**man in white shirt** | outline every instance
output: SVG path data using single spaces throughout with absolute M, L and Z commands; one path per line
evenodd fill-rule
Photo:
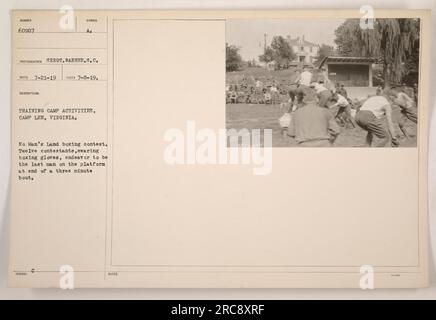
M 346 124 L 347 122 L 351 123 L 354 128 L 355 126 L 355 121 L 352 116 L 350 103 L 347 98 L 346 98 L 340 94 L 336 93 L 334 93 L 328 106 L 333 115 L 335 119 L 339 119 L 342 123 Z
M 312 82 L 311 85 L 315 90 L 317 94 L 319 101 L 318 103 L 320 107 L 326 108 L 328 107 L 327 103 L 329 102 L 332 97 L 332 92 L 326 88 L 323 84 L 316 82 Z
M 303 98 L 310 89 L 310 85 L 312 81 L 313 74 L 309 71 L 307 67 L 304 67 L 302 73 L 298 74 L 295 80 L 297 87 L 294 92 L 295 96 L 297 100 L 297 107 L 302 106 L 303 102 Z
M 300 75 L 297 83 L 301 86 L 303 85 L 304 86 L 309 87 L 312 81 L 313 74 L 310 71 L 309 72 L 307 67 L 305 67 L 304 66 L 303 71 Z
M 355 119 L 358 125 L 367 132 L 366 141 L 368 146 L 373 146 L 373 137 L 374 135 L 380 139 L 374 146 L 379 147 L 385 147 L 391 139 L 391 146 L 398 147 L 399 143 L 397 139 L 392 120 L 392 109 L 388 100 L 382 96 L 372 96 L 363 103 Z M 388 128 L 388 132 L 385 128 L 385 121 Z M 384 121 L 383 122 L 383 118 L 387 119 Z

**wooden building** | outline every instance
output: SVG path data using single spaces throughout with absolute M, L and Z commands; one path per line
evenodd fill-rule
M 373 71 L 372 67 L 376 60 L 375 58 L 361 57 L 348 57 L 328 56 L 323 59 L 320 64 L 319 67 L 327 78 L 334 83 L 343 83 L 347 87 L 373 87 Z

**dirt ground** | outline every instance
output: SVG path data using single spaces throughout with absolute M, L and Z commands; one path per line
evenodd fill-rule
M 277 120 L 284 114 L 285 110 L 281 109 L 279 105 L 247 104 L 226 104 L 226 128 L 239 130 L 245 128 L 251 131 L 253 129 L 261 129 L 261 133 L 265 129 L 272 129 L 272 139 L 273 147 L 295 147 L 297 145 L 294 139 L 281 133 L 281 129 Z M 348 128 L 342 127 L 342 131 L 333 146 L 336 147 L 366 147 L 365 142 L 366 132 L 359 127 L 353 128 Z M 406 124 L 406 129 L 410 137 L 405 139 L 398 126 L 397 122 L 400 115 L 399 108 L 394 106 L 393 109 L 393 117 L 395 128 L 400 138 L 400 147 L 416 147 L 416 125 L 408 120 Z M 261 141 L 264 141 L 262 136 Z

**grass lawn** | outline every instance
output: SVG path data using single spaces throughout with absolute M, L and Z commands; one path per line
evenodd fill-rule
M 258 129 L 272 129 L 273 147 L 293 147 L 297 145 L 294 139 L 288 136 L 282 135 L 278 120 L 284 113 L 285 109 L 280 109 L 280 105 L 246 104 L 226 104 L 226 128 L 231 129 L 233 128 L 239 130 L 245 128 L 249 130 Z M 364 147 L 365 143 L 366 131 L 358 127 L 349 129 L 342 127 L 342 131 L 334 145 L 336 147 Z M 401 132 L 397 124 L 397 120 L 400 114 L 398 107 L 393 107 L 393 118 L 396 130 L 399 134 L 400 138 L 400 147 L 416 147 L 416 125 L 408 121 L 406 125 L 407 131 L 411 137 L 406 139 Z

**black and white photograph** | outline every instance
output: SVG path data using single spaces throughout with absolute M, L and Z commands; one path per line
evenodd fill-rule
M 420 20 L 408 18 L 358 19 L 298 19 L 235 19 L 226 21 L 226 129 L 259 129 L 262 133 L 269 129 L 272 133 L 272 147 L 417 147 L 420 39 Z
M 313 0 L 290 3 L 203 4 L 145 5 L 146 0 L 129 1 L 114 0 L 114 5 L 88 5 L 82 0 L 56 6 L 51 1 L 20 0 L 20 6 L 11 0 L 0 2 L 3 14 L 4 72 L 0 76 L 5 95 L 0 95 L 1 148 L 0 187 L 0 299 L 124 299 L 169 300 L 142 308 L 148 317 L 155 308 L 161 315 L 152 319 L 267 318 L 279 319 L 294 308 L 269 304 L 263 300 L 431 299 L 436 297 L 436 225 L 435 194 L 436 170 L 435 107 L 436 56 L 431 44 L 435 30 L 436 0 L 394 1 L 368 4 Z

